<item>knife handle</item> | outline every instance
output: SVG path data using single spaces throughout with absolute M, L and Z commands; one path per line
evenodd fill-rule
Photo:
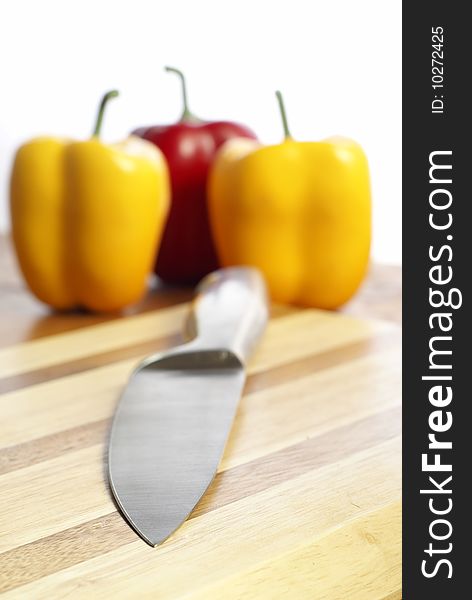
M 244 365 L 267 325 L 269 312 L 266 287 L 262 276 L 258 270 L 250 267 L 230 267 L 213 272 L 204 278 L 198 285 L 187 324 L 186 332 L 193 341 L 193 345 L 206 349 L 222 349 L 232 351 Z

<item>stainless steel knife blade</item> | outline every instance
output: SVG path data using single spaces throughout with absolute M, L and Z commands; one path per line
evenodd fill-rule
M 150 545 L 157 546 L 179 527 L 196 505 L 214 478 L 245 382 L 245 362 L 264 329 L 268 318 L 268 311 L 265 285 L 259 272 L 252 268 L 234 267 L 215 272 L 204 279 L 198 288 L 187 325 L 187 334 L 193 338 L 190 342 L 164 353 L 150 357 L 137 367 L 123 393 L 114 417 L 109 444 L 109 476 L 112 492 L 120 509 L 135 531 Z

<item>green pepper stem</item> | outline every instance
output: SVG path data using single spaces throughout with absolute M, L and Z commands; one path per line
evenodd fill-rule
M 286 139 L 292 137 L 289 129 L 285 107 L 283 97 L 281 92 L 277 90 L 275 93 L 277 99 L 282 120 L 284 135 Z
M 186 81 L 185 77 L 182 71 L 174 67 L 166 66 L 164 71 L 174 73 L 180 78 L 182 93 L 183 107 L 183 111 L 180 120 L 185 120 L 194 119 L 193 115 L 190 111 L 188 107 L 188 101 Z
M 93 137 L 99 137 L 101 131 L 103 119 L 105 108 L 109 100 L 118 96 L 119 92 L 116 90 L 111 90 L 104 94 L 100 103 L 93 132 Z

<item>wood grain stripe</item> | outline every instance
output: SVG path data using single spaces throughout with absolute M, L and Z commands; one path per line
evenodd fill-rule
M 136 359 L 129 359 L 66 377 L 25 388 L 0 396 L 0 411 L 3 417 L 0 423 L 0 445 L 10 446 L 84 424 L 88 421 L 96 421 L 111 416 L 116 404 L 119 394 L 136 364 Z M 328 331 L 320 338 L 318 325 L 316 329 L 317 337 L 301 335 L 298 329 L 293 327 L 293 321 L 289 321 L 288 326 L 284 319 L 270 326 L 259 348 L 249 365 L 249 374 L 259 373 L 269 368 L 275 369 L 295 360 L 304 359 L 309 355 L 322 353 L 336 348 L 340 349 L 346 345 L 374 337 L 372 330 L 354 327 L 354 333 L 341 330 L 336 337 L 330 336 Z M 383 373 L 385 361 L 389 364 L 396 361 L 396 344 L 392 342 L 392 347 L 380 362 L 376 359 L 371 369 L 365 376 L 369 379 L 369 373 Z M 281 332 L 284 336 L 283 352 L 277 338 Z M 311 390 L 305 388 L 304 395 L 311 395 Z M 380 328 L 377 334 L 381 335 L 384 330 Z M 303 319 L 299 327 L 307 324 Z M 352 375 L 348 375 L 347 384 Z M 18 423 L 22 423 L 22 427 L 18 428 Z M 374 356 L 382 356 L 377 352 Z
M 28 305 L 29 310 L 17 311 L 21 314 L 7 314 L 14 312 L 13 307 L 8 307 L 10 310 L 0 315 L 0 348 L 5 348 L 17 344 L 66 333 L 70 333 L 86 327 L 123 320 L 138 314 L 142 314 L 183 304 L 191 300 L 193 296 L 193 290 L 189 288 L 160 288 L 152 290 L 140 303 L 127 309 L 121 313 L 103 314 L 96 314 L 78 310 L 69 312 L 56 312 L 36 300 L 24 287 L 18 291 L 1 284 L 0 293 L 18 296 L 20 302 Z
M 401 340 L 401 332 L 397 329 L 390 329 L 373 337 L 369 337 L 350 343 L 330 348 L 318 353 L 311 353 L 305 357 L 269 368 L 257 373 L 249 375 L 245 391 L 252 391 L 279 384 L 343 364 L 364 357 L 382 352 L 398 345 Z
M 34 370 L 48 368 L 54 365 L 66 362 L 78 360 L 94 354 L 99 354 L 176 333 L 181 332 L 188 309 L 186 303 L 160 310 L 133 316 L 126 319 L 107 322 L 56 335 L 31 341 L 0 349 L 0 377 L 7 377 Z
M 245 387 L 244 396 L 282 384 L 295 378 L 302 378 L 311 374 L 380 352 L 390 347 L 398 341 L 400 334 L 396 331 L 392 331 L 371 339 L 364 340 L 318 354 L 310 355 L 301 360 L 292 362 L 249 375 Z M 110 423 L 110 418 L 82 425 L 2 449 L 0 453 L 0 474 L 27 467 L 40 462 L 99 443 L 105 439 Z M 171 343 L 171 339 L 161 340 L 163 344 Z
M 157 550 L 153 550 L 138 540 L 102 555 L 62 570 L 6 593 L 5 600 L 65 598 L 96 597 L 128 600 L 130 596 L 146 598 L 188 598 L 198 590 L 202 590 L 237 573 L 243 573 L 271 560 L 275 561 L 289 551 L 311 541 L 322 540 L 333 531 L 348 528 L 351 523 L 398 501 L 400 485 L 399 470 L 399 438 L 395 438 L 333 464 L 290 480 L 184 523 L 178 533 Z M 338 564 L 336 555 L 330 557 L 335 579 L 338 569 L 349 569 L 353 567 L 352 560 L 347 564 Z M 381 547 L 382 556 L 386 557 L 386 549 Z M 380 574 L 378 565 L 375 573 Z
M 399 600 L 401 595 L 397 588 L 401 575 L 401 541 L 398 534 L 401 528 L 401 504 L 398 502 L 389 506 L 373 511 L 341 528 L 336 528 L 321 539 L 305 543 L 288 552 L 224 579 L 191 595 L 192 600 L 237 600 L 254 598 L 257 589 L 257 598 L 309 600 L 364 600 L 371 597 L 377 600 Z M 336 557 L 336 576 L 333 577 L 333 557 Z
M 217 474 L 213 483 L 189 518 L 193 519 L 257 493 L 313 470 L 317 470 L 345 459 L 397 436 L 400 430 L 400 409 L 396 408 L 369 417 L 319 436 Z M 136 536 L 116 512 L 10 550 L 0 555 L 0 562 L 4 568 L 0 582 L 0 591 L 6 591 L 109 552 L 135 540 Z
M 125 349 L 130 346 L 170 335 L 182 334 L 190 306 L 185 303 L 159 310 L 132 316 L 125 319 L 117 319 L 38 339 L 0 349 L 0 378 L 9 377 L 54 366 L 119 349 Z M 273 307 L 271 317 L 293 315 L 295 323 L 306 318 L 323 320 L 323 311 L 295 311 L 282 307 Z
M 178 343 L 192 290 L 156 290 L 125 315 L 50 314 L 25 291 L 0 238 L 0 382 L 6 392 L 0 398 L 0 504 L 0 586 L 8 590 L 1 597 L 7 600 L 66 598 L 164 598 L 168 599 L 271 598 L 375 600 L 397 600 L 401 597 L 400 516 L 400 467 L 399 406 L 401 373 L 398 335 L 389 333 L 392 326 L 369 318 L 399 319 L 401 272 L 374 268 L 362 290 L 341 314 L 275 307 L 270 324 L 249 366 L 249 376 L 214 484 L 187 521 L 156 551 L 143 544 L 117 512 L 106 483 L 106 438 L 119 395 L 140 358 Z
M 388 352 L 358 360 L 243 397 L 227 445 L 221 466 L 227 469 L 319 435 L 398 405 L 400 380 L 398 368 L 386 371 L 381 367 L 395 356 L 395 348 Z M 60 456 L 33 466 L 8 473 L 0 477 L 2 504 L 0 519 L 3 534 L 0 539 L 0 549 L 5 551 L 107 514 L 114 508 L 104 480 L 105 450 L 103 440 L 100 444 Z M 89 402 L 84 412 L 83 406 L 90 392 L 86 390 L 75 397 L 76 409 L 65 419 L 56 411 L 67 410 L 72 407 L 64 401 L 64 394 L 59 395 L 59 404 L 52 411 L 37 398 L 33 402 L 41 412 L 45 411 L 45 431 L 61 431 L 57 423 L 86 423 L 92 414 L 107 416 L 112 415 L 114 400 L 103 410 L 102 400 Z
M 381 442 L 387 441 L 399 435 L 401 428 L 401 412 L 398 407 L 368 417 L 318 436 L 293 445 L 230 469 L 218 473 L 214 482 L 192 513 L 191 518 L 197 517 L 220 507 L 257 493 L 312 470 L 316 470 L 372 447 Z
M 110 425 L 110 419 L 104 419 L 99 421 L 89 423 L 65 430 L 13 446 L 4 448 L 0 451 L 0 475 L 28 467 L 53 458 L 98 444 L 103 443 Z
M 6 393 L 55 379 L 57 379 L 131 358 L 138 359 L 149 354 L 162 351 L 182 343 L 182 335 L 178 332 L 174 332 L 168 335 L 149 339 L 145 341 L 98 353 L 91 353 L 81 358 L 64 362 L 54 362 L 46 367 L 22 371 L 13 375 L 0 376 L 0 394 Z M 398 338 L 398 331 L 386 326 L 386 333 L 393 335 L 392 341 Z M 375 346 L 377 339 L 368 337 L 363 339 L 363 343 Z M 285 311 L 279 310 L 274 313 L 280 317 L 288 315 Z M 310 316 L 307 310 L 306 316 Z
M 50 346 L 47 340 L 42 341 L 39 346 L 36 342 L 28 343 L 7 349 L 3 353 L 4 358 L 12 362 L 10 370 L 15 371 L 15 363 L 11 359 L 11 354 L 17 352 L 21 360 L 22 353 L 26 355 L 26 359 L 34 363 L 39 361 L 34 354 L 46 353 L 50 358 L 38 362 L 47 364 L 39 368 L 16 369 L 16 373 L 12 375 L 4 374 L 9 372 L 4 365 L 3 374 L 0 367 L 0 394 L 81 372 L 130 358 L 138 358 L 173 347 L 183 342 L 182 330 L 183 322 L 179 322 L 179 326 L 168 335 L 149 336 L 149 332 L 145 330 L 144 339 L 133 344 L 128 341 L 125 345 L 126 335 L 117 340 L 113 330 L 109 326 L 110 322 L 106 321 L 106 329 L 96 329 L 92 327 L 81 328 L 81 345 L 84 345 L 84 337 L 89 339 L 89 348 L 85 354 L 79 352 L 80 358 L 64 361 L 60 361 L 61 355 L 56 348 L 63 344 L 63 338 L 59 336 L 49 338 Z M 94 352 L 96 338 L 103 335 L 110 336 L 110 332 L 114 342 L 100 344 L 106 347 L 112 345 L 112 349 L 101 352 Z M 293 310 L 282 306 L 273 306 L 271 312 L 272 319 L 293 314 Z M 76 337 L 72 334 L 68 336 L 72 345 L 77 341 Z M 183 310 L 188 311 L 188 304 Z M 157 319 L 153 316 L 153 322 Z M 169 329 L 168 325 L 163 329 Z M 0 362 L 2 356 L 0 350 Z
M 21 373 L 0 379 L 0 394 L 6 393 L 30 386 L 79 373 L 95 368 L 123 360 L 141 357 L 148 354 L 153 354 L 177 345 L 183 341 L 180 334 L 176 333 L 167 336 L 154 339 L 102 353 L 92 354 L 80 359 L 69 362 L 54 364 L 48 367 Z
M 402 595 L 402 590 L 400 589 L 396 591 L 385 595 L 380 594 L 382 595 L 372 596 L 377 600 L 402 600 L 403 596 Z M 398 563 L 400 571 L 398 579 L 402 580 L 401 579 L 401 556 L 399 557 L 399 561 Z

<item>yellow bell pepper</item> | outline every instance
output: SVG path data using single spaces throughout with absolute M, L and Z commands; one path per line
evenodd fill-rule
M 152 144 L 133 136 L 120 143 L 106 145 L 100 141 L 99 136 L 104 111 L 107 101 L 118 94 L 113 90 L 102 98 L 93 135 L 87 142 L 45 137 L 34 139 L 19 148 L 15 158 L 11 177 L 10 200 L 13 240 L 21 270 L 30 289 L 39 299 L 57 309 L 80 307 L 99 312 L 119 310 L 139 299 L 145 291 L 169 208 L 169 180 L 166 162 L 160 151 Z
M 242 139 L 230 140 L 222 147 L 213 164 L 209 180 L 209 211 L 216 247 L 223 266 L 242 264 L 257 266 L 265 275 L 272 298 L 278 302 L 329 309 L 342 305 L 353 295 L 364 277 L 368 263 L 371 233 L 371 199 L 367 160 L 360 146 L 349 139 L 337 137 L 318 142 L 296 142 L 290 135 L 281 93 L 277 93 L 286 139 L 277 145 L 263 147 L 253 140 Z

